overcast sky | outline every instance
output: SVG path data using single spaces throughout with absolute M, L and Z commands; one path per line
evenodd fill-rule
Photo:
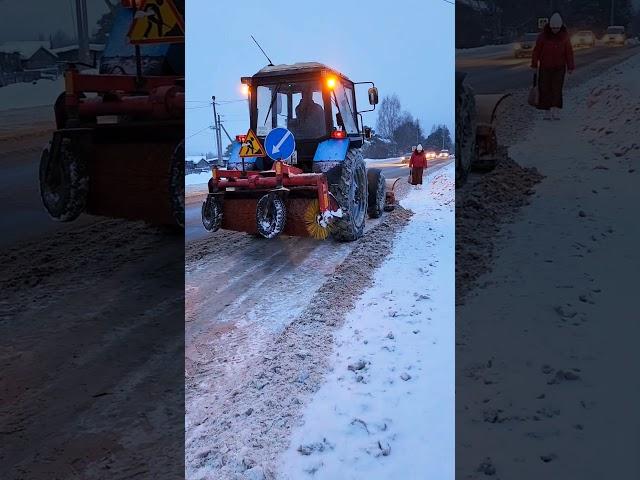
M 75 37 L 75 0 L 32 0 L 22 1 L 0 0 L 0 41 L 19 40 L 36 40 L 39 34 L 43 34 L 47 39 L 49 35 L 61 30 L 71 37 Z M 92 33 L 96 26 L 96 21 L 108 10 L 103 0 L 87 0 L 87 6 L 89 29 Z
M 268 63 L 250 38 L 253 33 L 275 64 L 317 60 L 339 70 L 354 81 L 374 81 L 382 97 L 395 92 L 399 97 L 403 108 L 419 119 L 427 132 L 434 123 L 445 123 L 453 131 L 454 119 L 454 6 L 442 0 L 385 0 L 322 2 L 243 0 L 220 8 L 220 2 L 208 0 L 189 0 L 187 7 L 187 105 L 186 126 L 188 154 L 198 154 L 215 150 L 214 132 L 206 128 L 212 124 L 212 110 L 208 104 L 213 94 L 220 100 L 237 100 L 242 98 L 240 91 L 240 77 L 252 75 Z M 222 105 L 217 112 L 224 115 L 223 121 L 231 136 L 246 132 L 248 127 L 248 106 L 243 101 Z M 377 112 L 365 113 L 365 123 L 374 126 Z M 225 136 L 223 146 L 229 143 Z

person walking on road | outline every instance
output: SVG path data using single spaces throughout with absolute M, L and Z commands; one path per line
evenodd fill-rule
M 427 166 L 427 162 L 426 155 L 421 144 L 418 144 L 416 148 L 412 153 L 409 163 L 410 172 L 410 183 L 417 188 L 421 188 L 423 181 L 423 171 Z
M 538 69 L 538 90 L 539 96 L 537 108 L 546 112 L 543 119 L 549 120 L 554 119 L 559 121 L 559 114 L 555 111 L 563 108 L 563 89 L 566 72 L 573 73 L 575 67 L 573 50 L 569 34 L 561 16 L 556 12 L 551 17 L 548 23 L 538 37 L 532 56 L 531 69 Z

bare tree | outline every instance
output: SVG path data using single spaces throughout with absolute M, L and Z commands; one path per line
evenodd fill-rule
M 384 97 L 381 102 L 377 122 L 377 131 L 380 136 L 391 140 L 395 131 L 401 123 L 402 119 L 401 105 L 398 96 L 394 94 L 393 95 Z

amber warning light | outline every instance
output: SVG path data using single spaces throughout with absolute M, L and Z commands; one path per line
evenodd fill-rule
M 247 136 L 245 135 L 236 135 L 236 141 L 240 142 L 241 143 L 245 143 Z

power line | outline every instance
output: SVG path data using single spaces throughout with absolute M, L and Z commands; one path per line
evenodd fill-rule
M 212 129 L 212 126 L 208 126 L 186 137 L 186 139 L 189 139 L 207 130 Z

